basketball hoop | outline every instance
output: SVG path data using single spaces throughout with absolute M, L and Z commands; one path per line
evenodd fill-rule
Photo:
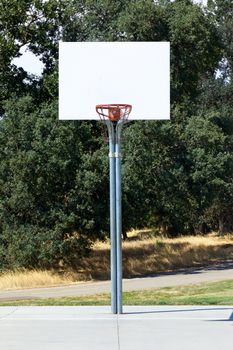
M 96 105 L 96 110 L 99 115 L 100 119 L 103 121 L 109 120 L 113 122 L 116 122 L 120 120 L 126 121 L 132 109 L 132 106 L 128 104 L 99 104 L 101 105 Z
M 110 226 L 111 248 L 111 275 L 112 287 L 111 298 L 112 312 L 120 314 L 122 313 L 122 257 L 122 221 L 121 192 L 121 160 L 122 156 L 121 151 L 121 142 L 122 140 L 121 135 L 124 124 L 127 120 L 132 108 L 132 106 L 128 104 L 100 104 L 96 106 L 96 111 L 99 115 L 101 121 L 106 125 L 108 130 L 109 152 L 109 166 L 110 188 Z

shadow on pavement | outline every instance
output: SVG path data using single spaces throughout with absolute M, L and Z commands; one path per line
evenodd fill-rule
M 203 266 L 197 267 L 192 267 L 183 269 L 179 269 L 175 271 L 164 272 L 151 274 L 145 274 L 141 276 L 136 277 L 138 278 L 148 278 L 152 277 L 169 276 L 173 276 L 180 274 L 185 274 L 183 275 L 190 274 L 200 274 L 206 271 L 206 272 L 211 271 L 217 271 L 228 270 L 233 269 L 233 262 L 232 260 L 230 261 L 220 263 L 216 263 L 212 265 Z M 132 278 L 128 278 L 128 279 L 135 278 L 135 276 L 130 277 Z
M 167 313 L 188 312 L 205 311 L 221 311 L 232 310 L 232 307 L 220 307 L 218 308 L 204 308 L 186 309 L 166 310 L 142 311 L 123 312 L 127 315 L 134 314 L 160 314 Z M 233 311 L 229 319 L 226 319 L 233 321 Z
M 233 322 L 233 311 L 232 313 L 228 319 L 222 319 L 210 320 L 207 322 L 229 322 L 229 321 Z

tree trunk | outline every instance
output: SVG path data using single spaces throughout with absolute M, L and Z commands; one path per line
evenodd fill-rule
M 122 232 L 123 240 L 127 240 L 128 236 L 127 238 L 127 232 L 123 230 Z
M 220 216 L 219 219 L 219 235 L 221 236 L 225 234 L 230 232 L 231 230 L 231 226 L 227 219 L 223 216 Z

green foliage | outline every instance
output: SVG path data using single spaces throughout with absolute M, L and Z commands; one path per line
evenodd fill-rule
M 58 56 L 58 42 L 62 36 L 62 27 L 67 20 L 67 11 L 66 2 L 54 0 L 45 1 L 41 0 L 14 0 L 12 1 L 2 0 L 0 4 L 0 105 L 0 115 L 4 112 L 2 102 L 13 95 L 20 97 L 29 94 L 37 98 L 37 102 L 40 103 L 51 98 L 51 83 L 52 77 L 56 68 Z M 25 71 L 23 68 L 16 67 L 12 62 L 13 58 L 22 56 L 21 49 L 25 48 L 37 56 L 44 64 L 44 74 L 48 75 L 52 74 L 51 78 L 47 77 L 41 80 Z M 57 85 L 57 78 L 54 84 Z
M 202 77 L 209 73 L 213 73 L 221 56 L 221 45 L 217 30 L 208 16 L 204 14 L 200 7 L 190 1 L 175 1 L 168 6 L 167 18 L 169 29 L 169 40 L 171 43 L 171 58 L 172 94 L 172 100 L 181 103 L 187 99 L 191 100 L 196 97 L 199 91 L 199 82 Z
M 186 171 L 185 149 L 183 144 L 180 140 L 177 128 L 172 122 L 153 122 L 138 122 L 133 125 L 127 131 L 127 143 L 125 143 L 125 159 L 124 182 L 126 197 L 129 198 L 128 205 L 131 215 L 124 215 L 128 218 L 134 215 L 135 219 L 135 226 L 142 227 L 146 225 L 158 225 L 175 234 L 188 228 L 188 219 L 190 215 L 190 203 L 191 199 L 188 187 L 188 175 Z
M 120 39 L 128 41 L 168 41 L 168 25 L 165 18 L 165 7 L 155 5 L 154 1 L 148 0 L 140 0 L 138 1 L 129 1 L 125 10 L 119 18 L 118 22 L 118 26 L 121 34 Z
M 70 1 L 66 10 L 69 14 L 69 20 L 65 23 L 63 37 L 65 41 L 117 41 L 120 36 L 118 25 L 118 19 L 129 1 L 121 0 L 115 0 L 114 2 L 110 0 L 99 0 L 95 1 L 89 0 L 74 0 Z
M 214 20 L 218 29 L 219 35 L 221 38 L 223 51 L 223 55 L 221 64 L 228 72 L 232 74 L 233 66 L 233 54 L 232 56 L 233 48 L 233 2 L 230 0 L 208 0 L 208 10 L 210 14 L 212 14 Z
M 96 208 L 96 201 L 102 190 L 98 185 L 100 181 L 105 187 L 104 177 L 97 168 L 100 161 L 94 150 L 98 148 L 98 141 L 93 133 L 94 126 L 89 123 L 59 122 L 57 118 L 57 103 L 43 105 L 34 112 L 34 101 L 29 97 L 24 98 L 10 101 L 5 105 L 6 114 L 0 124 L 1 157 L 0 174 L 0 219 L 3 243 L 9 250 L 9 256 L 14 255 L 14 260 L 6 255 L 6 262 L 2 257 L 1 264 L 21 265 L 28 266 L 55 264 L 62 260 L 65 264 L 76 263 L 81 255 L 87 251 L 93 239 L 106 229 L 106 225 L 101 225 L 102 221 L 106 220 L 106 214 L 103 209 L 106 205 L 103 196 L 101 206 Z M 25 248 L 20 255 L 16 254 L 25 244 Z
M 190 170 L 191 188 L 198 204 L 199 211 L 199 217 L 195 218 L 197 223 L 204 219 L 209 225 L 214 216 L 220 219 L 227 215 L 229 220 L 232 215 L 232 201 L 233 197 L 232 176 L 233 168 L 232 149 L 229 149 L 229 141 L 228 137 L 223 130 L 218 124 L 220 117 L 215 114 L 191 118 L 187 126 L 185 134 L 190 163 Z M 232 229 L 231 223 L 228 228 L 228 230 Z M 218 228 L 214 227 L 212 222 L 212 228 Z
M 233 64 L 232 60 L 233 48 L 232 44 L 233 12 L 233 5 L 231 0 L 208 0 L 208 11 L 217 28 L 219 37 L 221 38 L 222 48 L 222 58 L 218 66 L 217 77 L 209 77 L 203 81 L 203 88 L 202 93 L 199 98 L 199 103 L 197 107 L 200 115 L 212 115 L 211 122 L 215 124 L 224 136 L 224 142 L 222 148 L 223 155 L 219 161 L 219 170 L 222 168 L 222 175 L 219 177 L 219 171 L 216 173 L 216 177 L 212 182 L 212 200 L 205 215 L 207 221 L 212 221 L 212 223 L 222 234 L 233 230 L 232 214 L 233 202 L 233 190 L 232 163 L 233 141 L 233 118 L 232 114 L 233 106 L 233 86 L 232 82 Z M 228 158 L 224 167 L 223 163 Z

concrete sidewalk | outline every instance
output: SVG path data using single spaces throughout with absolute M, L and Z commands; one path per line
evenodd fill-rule
M 233 307 L 225 306 L 189 306 L 185 307 L 163 306 L 133 306 L 124 308 L 124 314 L 118 316 L 110 314 L 110 307 L 0 307 L 0 348 L 4 350 L 105 350 L 196 350 L 232 350 L 233 342 Z

